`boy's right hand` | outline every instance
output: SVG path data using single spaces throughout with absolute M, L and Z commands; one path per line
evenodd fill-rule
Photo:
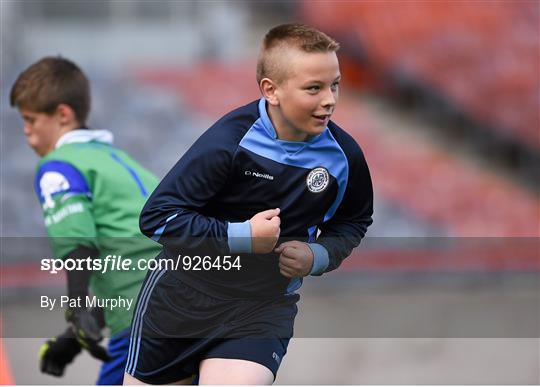
M 111 356 L 104 347 L 98 344 L 103 338 L 99 324 L 92 312 L 85 308 L 68 308 L 65 315 L 66 321 L 70 323 L 74 334 L 81 347 L 85 349 L 95 358 L 106 362 L 111 360 Z
M 56 337 L 46 341 L 41 347 L 39 351 L 39 355 L 40 369 L 43 373 L 59 377 L 62 376 L 67 365 L 72 362 L 77 355 L 81 352 L 81 347 L 70 327 L 63 333 Z
M 272 252 L 278 240 L 280 233 L 280 224 L 281 222 L 279 217 L 280 209 L 276 208 L 260 212 L 256 214 L 250 219 L 252 238 L 252 253 L 268 253 Z

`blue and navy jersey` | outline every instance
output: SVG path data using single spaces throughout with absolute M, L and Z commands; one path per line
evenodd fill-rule
M 280 208 L 281 228 L 280 240 L 299 240 L 309 243 L 316 256 L 311 274 L 318 275 L 336 269 L 360 242 L 372 222 L 373 204 L 373 191 L 368 167 L 360 147 L 353 138 L 331 121 L 322 133 L 305 142 L 284 141 L 279 139 L 267 113 L 265 100 L 261 99 L 228 113 L 203 134 L 168 173 L 150 197 L 141 213 L 140 224 L 142 232 L 165 246 L 161 257 L 175 258 L 179 255 L 200 255 L 211 252 L 215 255 L 234 254 L 241 251 L 241 270 L 236 273 L 215 270 L 203 271 L 178 270 L 174 273 L 189 285 L 211 294 L 236 296 L 249 294 L 262 296 L 292 293 L 300 287 L 301 279 L 287 279 L 279 273 L 278 254 L 250 254 L 249 220 L 255 213 L 274 208 Z

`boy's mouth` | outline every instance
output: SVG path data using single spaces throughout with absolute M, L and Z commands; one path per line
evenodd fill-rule
M 322 122 L 323 122 L 329 119 L 330 118 L 330 114 L 324 114 L 320 115 L 312 115 L 314 118 Z

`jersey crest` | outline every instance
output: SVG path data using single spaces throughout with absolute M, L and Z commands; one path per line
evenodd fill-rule
M 317 167 L 310 171 L 306 179 L 306 185 L 310 192 L 315 193 L 319 193 L 324 191 L 328 187 L 329 183 L 329 174 L 325 167 Z

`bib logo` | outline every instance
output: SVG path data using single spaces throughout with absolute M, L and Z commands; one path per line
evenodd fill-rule
M 54 208 L 55 204 L 52 198 L 54 194 L 62 192 L 69 190 L 70 186 L 68 181 L 65 176 L 58 172 L 53 171 L 47 172 L 41 177 L 39 184 L 42 196 L 44 201 L 43 204 L 43 209 L 46 210 L 50 208 Z
M 329 175 L 327 170 L 323 167 L 319 167 L 312 170 L 308 175 L 306 181 L 306 185 L 310 192 L 315 193 L 319 193 L 325 190 L 329 183 Z

